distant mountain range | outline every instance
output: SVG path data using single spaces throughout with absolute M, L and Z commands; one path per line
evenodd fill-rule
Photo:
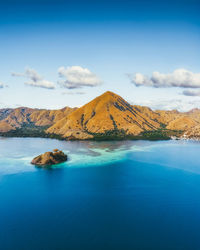
M 0 109 L 0 136 L 39 137 L 46 137 L 72 140 L 77 139 L 81 140 L 90 139 L 104 140 L 111 139 L 168 139 L 173 136 L 177 137 L 192 138 L 200 139 L 200 109 L 194 109 L 189 112 L 178 112 L 177 110 L 169 111 L 158 110 L 154 111 L 147 107 L 130 104 L 117 94 L 108 91 L 90 102 L 79 108 L 73 108 L 67 107 L 57 110 L 33 109 L 24 107 L 13 109 Z

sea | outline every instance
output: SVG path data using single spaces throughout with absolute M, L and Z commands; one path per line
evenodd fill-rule
M 200 250 L 200 142 L 179 140 L 158 141 L 61 141 L 52 139 L 36 138 L 0 138 L 0 250 L 8 250 L 48 250 L 55 249 L 60 250 L 64 249 L 69 250 L 119 250 L 150 249 L 154 250 L 177 249 Z M 35 156 L 56 148 L 63 150 L 68 156 L 68 161 L 50 168 L 39 168 L 29 163 Z

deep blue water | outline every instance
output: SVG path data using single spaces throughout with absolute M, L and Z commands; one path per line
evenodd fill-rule
M 94 250 L 113 249 L 200 249 L 200 142 L 173 141 L 155 142 L 140 141 L 106 142 L 67 142 L 47 139 L 13 138 L 0 138 L 0 249 L 38 250 L 65 249 L 71 250 L 76 249 L 90 249 Z M 69 161 L 49 170 L 36 168 L 29 163 L 32 158 L 37 155 L 54 148 L 63 149 L 69 156 Z

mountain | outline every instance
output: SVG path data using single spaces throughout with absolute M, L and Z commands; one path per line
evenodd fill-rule
M 52 110 L 34 109 L 23 107 L 19 108 L 13 109 L 1 109 L 0 112 L 0 132 L 5 133 L 3 132 L 8 132 L 14 130 L 19 129 L 30 126 L 43 127 L 48 127 L 52 125 L 59 120 L 66 116 L 71 112 L 75 110 L 75 109 L 67 107 L 64 108 L 59 110 Z
M 179 112 L 176 110 L 169 111 L 159 110 L 154 111 L 147 107 L 136 105 L 131 105 L 117 94 L 108 91 L 79 108 L 73 108 L 67 107 L 57 110 L 33 109 L 24 107 L 13 109 L 0 109 L 0 135 L 7 136 L 29 136 L 48 137 L 68 139 L 117 139 L 121 138 L 140 139 L 166 139 L 172 136 L 180 137 L 183 136 L 187 138 L 200 138 L 200 109 L 194 109 L 188 112 Z
M 199 141 L 200 137 L 200 109 L 194 108 L 196 109 L 193 109 L 186 113 L 186 115 L 192 119 L 197 124 L 193 125 L 195 126 L 189 127 L 184 131 L 184 138 L 189 138 L 198 139 Z
M 47 130 L 48 133 L 58 134 L 65 138 L 83 139 L 87 139 L 92 138 L 96 136 L 107 136 L 110 134 L 114 136 L 118 134 L 125 135 L 138 135 L 142 132 L 148 130 L 156 130 L 161 127 L 159 122 L 158 122 L 150 116 L 147 116 L 143 111 L 136 107 L 132 106 L 121 97 L 109 91 L 108 91 L 103 94 L 85 105 L 79 108 L 62 119 L 56 123 Z M 150 112 L 152 112 L 149 108 Z

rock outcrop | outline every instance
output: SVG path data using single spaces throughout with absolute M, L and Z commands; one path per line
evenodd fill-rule
M 67 161 L 67 155 L 65 154 L 61 151 L 57 149 L 56 149 L 52 151 L 54 152 L 47 152 L 36 157 L 31 161 L 31 164 L 42 167 L 49 166 L 61 163 Z

